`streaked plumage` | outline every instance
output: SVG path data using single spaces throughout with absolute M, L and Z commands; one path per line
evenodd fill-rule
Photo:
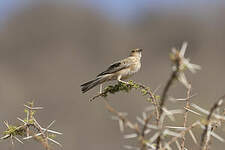
M 81 85 L 81 89 L 83 93 L 84 93 L 91 89 L 97 85 L 101 84 L 107 81 L 113 80 L 117 80 L 120 82 L 127 83 L 124 81 L 123 80 L 128 78 L 140 70 L 141 66 L 141 53 L 142 49 L 136 48 L 138 49 L 133 49 L 130 54 L 130 56 L 120 61 L 118 61 L 110 65 L 106 70 L 101 73 L 97 75 L 96 79 L 93 80 L 85 83 Z M 101 88 L 100 91 L 101 93 Z

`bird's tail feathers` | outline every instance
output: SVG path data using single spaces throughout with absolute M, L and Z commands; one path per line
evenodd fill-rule
M 106 78 L 99 76 L 101 77 L 99 77 L 95 79 L 85 83 L 81 85 L 81 89 L 83 93 L 84 93 L 96 86 L 106 81 Z

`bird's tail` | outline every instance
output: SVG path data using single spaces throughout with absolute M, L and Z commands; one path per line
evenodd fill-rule
M 101 77 L 99 77 L 95 79 L 85 83 L 81 85 L 81 89 L 83 93 L 84 93 L 96 86 L 106 81 L 106 78 L 99 76 Z

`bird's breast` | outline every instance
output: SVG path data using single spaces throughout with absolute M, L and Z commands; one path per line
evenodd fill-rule
M 130 74 L 133 74 L 139 71 L 141 67 L 141 63 L 134 63 L 136 64 L 132 64 L 130 68 Z
M 130 77 L 140 70 L 141 66 L 141 63 L 135 63 L 137 64 L 133 64 L 128 68 L 123 70 L 121 74 L 122 75 L 122 79 L 126 79 Z

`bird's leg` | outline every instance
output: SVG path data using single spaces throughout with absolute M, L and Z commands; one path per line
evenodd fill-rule
M 121 80 L 121 76 L 118 76 L 117 80 L 119 80 L 117 81 L 125 84 L 130 84 L 128 82 Z
M 102 92 L 103 84 L 100 84 L 100 89 L 99 93 L 102 94 Z
M 117 80 L 120 82 L 126 84 L 130 84 L 128 82 L 121 80 Z

